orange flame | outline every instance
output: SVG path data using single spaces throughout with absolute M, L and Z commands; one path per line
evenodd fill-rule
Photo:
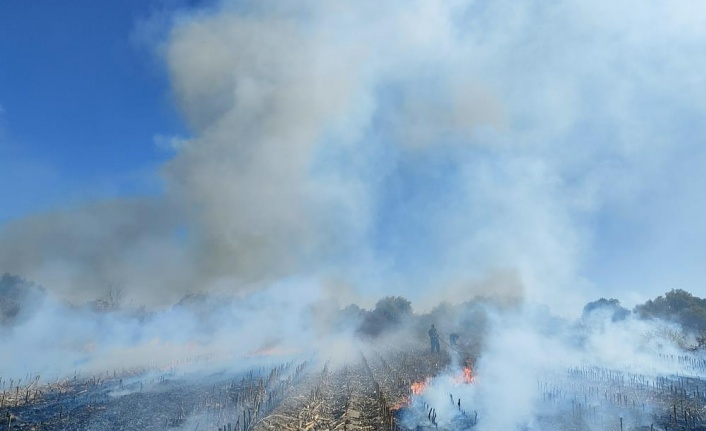
M 429 376 L 423 381 L 415 382 L 411 384 L 411 390 L 412 394 L 418 395 L 422 394 L 428 385 L 430 381 L 430 380 Z
M 458 385 L 459 384 L 470 384 L 475 382 L 475 376 L 473 375 L 471 367 L 465 365 L 462 372 L 451 378 L 454 383 Z
M 464 367 L 463 371 L 464 375 L 464 382 L 467 384 L 473 383 L 474 378 L 470 367 Z
M 424 381 L 413 382 L 410 387 L 411 394 L 398 402 L 391 409 L 395 411 L 408 406 L 412 403 L 413 395 L 421 395 L 427 388 L 431 381 L 431 377 L 427 377 Z

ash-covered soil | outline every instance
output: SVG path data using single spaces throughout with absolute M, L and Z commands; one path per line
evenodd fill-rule
M 484 416 L 496 413 L 482 410 L 468 394 L 477 383 L 465 381 L 446 387 L 444 382 L 457 371 L 459 352 L 430 353 L 422 343 L 405 348 L 363 349 L 343 360 L 323 359 L 290 360 L 241 372 L 196 373 L 176 370 L 158 371 L 154 370 L 80 378 L 76 377 L 44 384 L 28 376 L 28 382 L 0 381 L 0 430 L 219 430 L 234 431 L 257 430 L 442 430 L 483 429 Z M 521 430 L 655 430 L 706 430 L 706 381 L 695 377 L 665 376 L 656 378 L 585 366 L 537 377 L 535 416 Z M 683 357 L 674 361 L 691 361 L 694 371 L 704 372 L 705 363 Z M 463 387 L 464 396 L 454 393 L 459 386 Z
M 221 372 L 208 374 L 150 371 L 136 372 L 132 375 L 111 374 L 83 379 L 76 377 L 46 384 L 16 385 L 5 388 L 0 409 L 0 429 L 19 430 L 240 430 L 270 430 L 303 429 L 311 430 L 338 429 L 391 429 L 394 425 L 396 406 L 403 404 L 409 398 L 411 384 L 428 376 L 436 375 L 448 364 L 449 358 L 446 354 L 430 354 L 422 345 L 408 350 L 380 353 L 373 349 L 362 351 L 340 363 L 308 360 L 291 361 L 238 373 Z

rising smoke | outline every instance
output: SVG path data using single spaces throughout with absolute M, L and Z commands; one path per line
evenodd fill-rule
M 287 338 L 309 343 L 320 322 L 303 316 L 323 300 L 338 305 L 385 295 L 403 295 L 419 302 L 417 309 L 429 310 L 441 300 L 458 302 L 478 296 L 507 298 L 512 303 L 544 303 L 568 315 L 618 282 L 625 282 L 632 298 L 650 296 L 638 289 L 644 277 L 610 276 L 617 263 L 662 263 L 645 270 L 650 275 L 699 247 L 678 241 L 691 234 L 702 239 L 706 232 L 698 218 L 706 204 L 691 184 L 704 179 L 698 168 L 706 155 L 698 142 L 705 132 L 700 120 L 706 109 L 703 81 L 704 10 L 696 1 L 667 5 L 631 1 L 616 5 L 609 1 L 519 4 L 508 1 L 271 1 L 224 1 L 203 11 L 176 13 L 158 51 L 168 70 L 175 100 L 191 130 L 191 137 L 175 140 L 174 157 L 161 168 L 164 195 L 88 204 L 25 217 L 0 227 L 0 270 L 20 274 L 47 287 L 56 295 L 77 304 L 103 296 L 107 285 L 122 285 L 128 302 L 156 307 L 172 304 L 191 291 L 235 295 L 244 302 L 215 311 L 208 321 L 226 321 L 230 324 L 203 329 L 192 313 L 158 311 L 148 330 L 133 326 L 133 317 L 115 318 L 94 331 L 75 330 L 81 350 L 90 339 L 105 339 L 103 359 L 136 344 L 135 358 L 195 335 L 206 345 L 234 346 L 227 338 L 258 331 L 258 338 L 239 345 L 240 354 Z M 530 374 L 507 375 L 507 369 L 529 370 L 590 360 L 555 336 L 547 337 L 522 310 L 508 322 L 499 317 L 478 368 L 497 384 L 488 391 L 535 384 Z M 81 328 L 82 317 L 58 300 L 40 315 L 49 317 L 14 329 L 28 345 L 41 344 L 45 333 L 69 316 L 70 328 Z M 507 429 L 532 407 L 534 393 L 517 390 L 509 401 L 502 394 L 484 393 L 480 399 L 516 404 L 519 417 L 499 416 L 489 429 Z M 635 231 L 643 229 L 664 252 L 649 252 Z M 584 349 L 604 359 L 613 354 L 613 347 L 599 344 Z M 294 314 L 289 325 L 264 317 Z M 543 361 L 546 350 L 557 352 L 550 364 Z M 686 258 L 681 268 L 699 278 Z M 629 242 L 612 245 L 611 240 L 636 240 L 635 249 Z M 81 358 L 71 358 L 63 367 L 75 367 Z M 673 226 L 695 226 L 688 234 Z M 661 206 L 685 211 L 652 211 Z M 175 358 L 189 354 L 179 347 Z M 113 364 L 96 361 L 96 368 Z
M 636 4 L 617 7 L 602 3 L 547 5 L 457 1 L 437 2 L 225 2 L 202 11 L 176 14 L 159 51 L 169 71 L 174 97 L 193 135 L 178 141 L 174 157 L 162 168 L 165 196 L 96 203 L 20 219 L 3 227 L 2 270 L 24 275 L 75 299 L 94 298 L 108 284 L 121 284 L 136 303 L 169 303 L 194 290 L 250 291 L 287 276 L 335 277 L 372 292 L 381 290 L 421 299 L 426 288 L 455 291 L 454 285 L 472 286 L 492 272 L 515 273 L 528 298 L 562 307 L 595 297 L 591 278 L 616 282 L 595 265 L 611 264 L 596 257 L 598 252 L 615 253 L 604 238 L 631 221 L 651 231 L 659 244 L 672 232 L 663 217 L 694 223 L 690 217 L 652 211 L 649 217 L 640 213 L 651 208 L 643 199 L 656 193 L 659 202 L 702 209 L 684 181 L 696 171 L 681 156 L 704 157 L 691 135 L 704 132 L 695 120 L 705 109 L 699 90 L 701 63 L 691 55 L 705 34 L 697 24 L 700 9 L 690 2 L 668 10 Z M 638 276 L 627 287 L 638 292 Z

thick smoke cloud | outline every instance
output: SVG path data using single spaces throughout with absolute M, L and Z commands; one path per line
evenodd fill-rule
M 187 268 L 188 251 L 179 248 L 173 233 L 178 221 L 163 202 L 146 199 L 127 199 L 94 203 L 80 208 L 35 215 L 10 223 L 4 227 L 3 240 L 4 247 L 0 251 L 0 259 L 6 269 L 17 274 L 27 275 L 72 302 L 83 302 L 104 296 L 111 287 L 130 288 L 130 300 L 153 304 L 166 300 L 174 302 L 189 289 L 183 285 L 183 277 L 189 275 Z M 171 289 L 157 289 L 165 283 L 169 285 Z M 163 291 L 173 295 L 165 297 Z
M 105 202 L 20 220 L 2 226 L 1 270 L 19 273 L 78 299 L 94 296 L 112 282 L 123 285 L 131 299 L 149 303 L 169 302 L 190 290 L 253 290 L 290 275 L 337 278 L 365 290 L 427 299 L 423 292 L 431 287 L 464 300 L 483 291 L 491 274 L 511 274 L 512 293 L 519 289 L 526 298 L 571 310 L 606 289 L 622 286 L 636 299 L 663 291 L 663 286 L 643 286 L 647 276 L 616 265 L 648 265 L 656 271 L 671 263 L 683 271 L 678 281 L 688 284 L 704 272 L 688 257 L 703 251 L 699 244 L 681 241 L 689 235 L 703 236 L 703 202 L 693 185 L 703 178 L 696 161 L 704 159 L 699 137 L 704 137 L 703 57 L 698 55 L 706 35 L 699 23 L 705 12 L 695 1 L 672 5 L 596 2 L 555 4 L 465 1 L 371 2 L 367 1 L 223 2 L 198 12 L 176 14 L 161 50 L 173 87 L 174 96 L 193 134 L 179 141 L 174 157 L 161 169 L 166 191 L 157 203 L 148 197 L 134 202 Z
M 322 150 L 320 143 L 328 129 L 347 114 L 356 86 L 343 63 L 327 62 L 331 55 L 315 42 L 320 35 L 306 34 L 302 25 L 290 19 L 276 18 L 259 19 L 226 14 L 197 20 L 175 29 L 167 54 L 177 96 L 188 120 L 199 136 L 187 143 L 165 169 L 170 192 L 179 197 L 195 220 L 193 227 L 199 239 L 201 267 L 215 274 L 247 280 L 281 276 L 296 271 L 315 269 L 313 265 L 325 263 L 326 256 L 340 252 L 357 227 L 354 184 L 313 173 L 316 153 Z
M 638 302 L 678 284 L 687 290 L 706 274 L 703 264 L 706 202 L 702 194 L 706 103 L 703 78 L 706 10 L 695 1 L 675 3 L 615 2 L 409 1 L 223 1 L 200 11 L 175 14 L 163 41 L 158 52 L 168 70 L 175 99 L 192 133 L 174 140 L 173 157 L 158 171 L 164 183 L 163 195 L 94 202 L 21 218 L 0 226 L 0 272 L 17 273 L 46 287 L 50 294 L 33 317 L 0 331 L 0 336 L 29 359 L 2 358 L 0 366 L 9 376 L 38 371 L 51 378 L 74 369 L 96 372 L 139 364 L 147 357 L 159 356 L 161 362 L 203 355 L 247 367 L 242 358 L 273 350 L 275 358 L 322 348 L 326 358 L 345 360 L 351 348 L 350 331 L 329 339 L 341 306 L 390 295 L 410 298 L 416 311 L 430 310 L 441 301 L 456 303 L 475 297 L 486 297 L 508 308 L 483 320 L 473 316 L 437 324 L 447 333 L 468 322 L 482 322 L 486 342 L 478 347 L 477 382 L 459 396 L 481 412 L 483 430 L 510 429 L 531 424 L 538 405 L 537 378 L 583 364 L 655 374 L 674 372 L 673 363 L 661 363 L 655 353 L 673 353 L 665 329 L 632 319 L 582 331 L 527 304 L 545 303 L 556 313 L 577 315 L 583 304 L 602 295 Z M 110 286 L 121 287 L 129 304 L 155 306 L 146 317 L 65 305 L 63 298 L 78 303 L 104 296 Z M 198 291 L 232 296 L 191 296 L 177 306 L 158 308 Z M 438 392 L 449 408 L 447 385 Z
M 626 429 L 648 428 L 657 421 L 669 398 L 649 395 L 629 383 L 636 381 L 653 388 L 658 379 L 672 380 L 675 376 L 700 378 L 703 371 L 693 366 L 691 360 L 703 361 L 703 352 L 687 352 L 685 346 L 695 341 L 684 336 L 679 326 L 669 322 L 640 320 L 630 315 L 614 321 L 611 309 L 598 309 L 578 320 L 566 320 L 552 313 L 545 307 L 520 306 L 498 307 L 491 304 L 476 303 L 460 312 L 446 309 L 437 314 L 437 323 L 455 322 L 443 332 L 460 331 L 460 349 L 447 348 L 452 360 L 448 369 L 428 381 L 425 391 L 413 399 L 411 406 L 401 416 L 402 423 L 410 430 L 421 424 L 429 426 L 428 410 L 434 408 L 439 429 L 468 429 L 472 423 L 480 430 L 514 429 L 533 430 L 590 429 L 618 429 L 620 418 L 624 420 Z M 466 352 L 473 349 L 467 342 L 481 343 L 479 354 L 471 356 L 473 384 L 465 384 L 462 371 Z M 607 400 L 615 392 L 630 393 L 631 402 L 615 403 Z M 594 377 L 591 373 L 603 373 L 622 383 Z

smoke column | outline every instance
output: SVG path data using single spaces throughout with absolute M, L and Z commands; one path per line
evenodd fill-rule
M 617 6 L 607 2 L 517 5 L 507 2 L 455 1 L 431 2 L 307 1 L 223 2 L 199 10 L 173 14 L 159 50 L 169 72 L 175 98 L 193 135 L 175 140 L 174 157 L 162 168 L 165 196 L 92 203 L 20 219 L 3 227 L 2 269 L 24 275 L 76 299 L 91 298 L 109 282 L 124 285 L 129 296 L 142 303 L 170 302 L 193 290 L 251 291 L 280 278 L 295 275 L 339 278 L 364 289 L 404 294 L 421 300 L 432 286 L 442 297 L 473 296 L 472 287 L 493 271 L 515 275 L 527 298 L 562 307 L 594 296 L 593 279 L 616 282 L 601 270 L 613 260 L 595 257 L 610 250 L 606 239 L 627 220 L 653 232 L 656 241 L 666 240 L 673 222 L 694 223 L 690 217 L 650 211 L 643 199 L 650 194 L 661 204 L 701 211 L 703 202 L 684 181 L 701 178 L 692 162 L 705 156 L 695 137 L 703 136 L 703 126 L 695 121 L 704 111 L 701 56 L 691 56 L 705 37 L 698 20 L 704 11 L 691 1 L 669 8 L 630 2 Z M 636 275 L 625 284 L 636 292 L 642 279 Z M 628 242 L 616 250 L 632 251 Z
M 78 303 L 101 296 L 108 285 L 124 286 L 126 300 L 156 308 L 175 302 L 189 292 L 209 292 L 256 299 L 242 307 L 253 315 L 227 310 L 228 318 L 241 314 L 241 333 L 275 310 L 305 309 L 327 295 L 334 301 L 395 295 L 410 297 L 422 311 L 442 300 L 462 301 L 482 294 L 544 303 L 567 314 L 578 312 L 580 305 L 623 282 L 634 299 L 650 295 L 639 289 L 645 278 L 672 263 L 685 271 L 684 281 L 696 280 L 704 271 L 684 257 L 702 248 L 680 239 L 706 236 L 700 217 L 706 203 L 696 184 L 703 184 L 704 90 L 704 7 L 689 1 L 671 5 L 630 1 L 617 5 L 609 1 L 518 4 L 510 1 L 223 1 L 197 11 L 174 13 L 156 51 L 168 69 L 173 95 L 192 135 L 174 140 L 174 156 L 160 170 L 165 192 L 160 196 L 94 202 L 22 218 L 0 227 L 0 270 L 20 274 L 47 287 L 58 297 Z M 177 319 L 167 312 L 151 338 L 118 324 L 141 343 L 164 338 L 175 326 L 191 328 L 191 318 Z M 635 263 L 652 263 L 643 275 L 629 267 L 623 278 L 610 274 L 635 251 Z M 518 338 L 518 324 L 497 335 L 497 341 Z M 277 337 L 283 325 L 272 321 L 261 338 Z M 27 334 L 40 334 L 54 322 L 49 317 Z M 310 331 L 312 326 L 295 323 L 292 332 Z M 513 356 L 500 346 L 489 346 L 503 357 Z M 85 336 L 85 340 L 116 333 L 111 330 Z M 650 240 L 665 252 L 649 253 Z M 61 306 L 45 316 L 67 314 Z M 227 337 L 225 328 L 208 337 Z M 636 232 L 649 232 L 649 241 Z M 687 233 L 677 227 L 694 226 Z

